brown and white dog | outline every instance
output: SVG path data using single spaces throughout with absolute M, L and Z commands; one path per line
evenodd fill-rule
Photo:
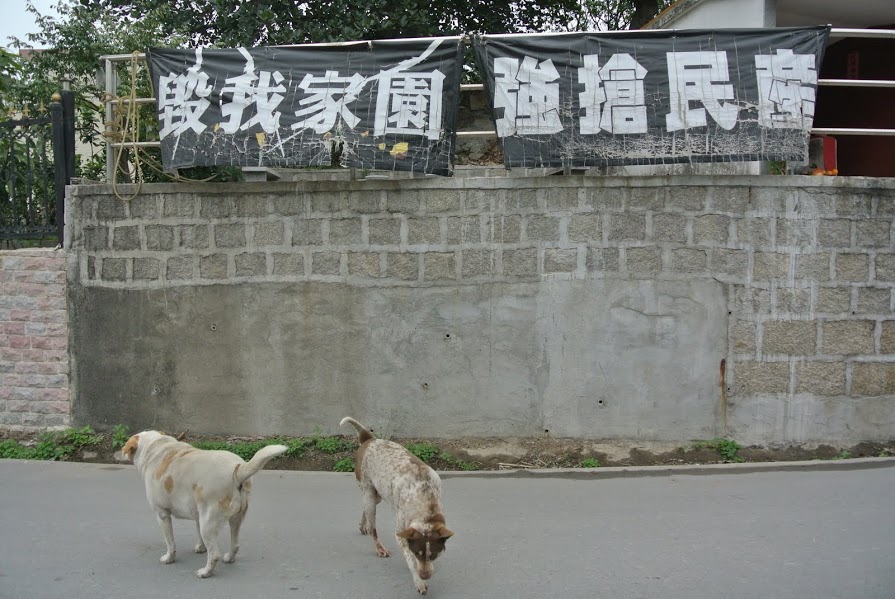
M 425 596 L 428 589 L 427 583 L 434 571 L 433 563 L 445 548 L 445 541 L 455 533 L 446 528 L 441 495 L 441 480 L 434 470 L 399 444 L 387 440 L 375 439 L 368 429 L 352 418 L 346 416 L 340 424 L 350 424 L 358 431 L 360 446 L 357 452 L 355 473 L 362 495 L 363 509 L 360 522 L 360 533 L 372 535 L 378 557 L 389 557 L 389 552 L 380 542 L 376 527 L 376 506 L 383 499 L 392 507 L 396 517 L 396 538 L 411 572 L 417 591 Z
M 144 431 L 131 437 L 122 448 L 122 453 L 133 462 L 144 479 L 148 502 L 156 514 L 164 535 L 167 551 L 159 560 L 164 564 L 174 563 L 176 550 L 173 533 L 172 516 L 196 521 L 199 540 L 194 552 L 208 554 L 206 566 L 195 572 L 200 579 L 210 576 L 220 558 L 218 534 L 224 523 L 229 521 L 231 542 L 230 551 L 223 556 L 223 562 L 232 563 L 239 549 L 238 534 L 249 505 L 251 479 L 270 459 L 287 451 L 288 447 L 281 445 L 269 445 L 259 450 L 249 462 L 228 451 L 202 450 L 157 431 Z

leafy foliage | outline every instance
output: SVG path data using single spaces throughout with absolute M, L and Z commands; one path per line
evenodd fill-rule
M 34 17 L 40 31 L 12 41 L 14 46 L 44 48 L 23 61 L 7 53 L 0 53 L 0 110 L 10 108 L 35 110 L 61 88 L 61 77 L 69 78 L 76 98 L 77 136 L 97 152 L 78 160 L 75 176 L 100 180 L 104 179 L 105 116 L 103 102 L 105 90 L 99 57 L 143 51 L 149 47 L 232 47 L 454 35 L 473 33 L 507 33 L 615 29 L 641 26 L 671 0 L 517 0 L 510 2 L 435 0 L 323 0 L 302 3 L 291 0 L 267 0 L 263 2 L 228 0 L 60 0 L 56 6 L 58 17 L 43 15 L 29 2 L 25 7 Z M 140 98 L 153 95 L 145 67 L 132 76 L 127 68 L 120 68 L 117 95 L 126 96 L 133 83 Z M 158 140 L 154 106 L 141 106 L 137 111 L 139 141 Z M 182 176 L 193 179 L 239 180 L 236 169 L 204 168 L 180 172 Z M 161 170 L 158 150 L 139 151 L 147 166 L 141 172 L 146 182 L 169 179 Z M 121 164 L 130 165 L 134 158 L 124 151 Z M 124 172 L 119 181 L 135 176 L 137 172 Z M 474 72 L 465 73 L 469 81 L 478 78 Z
M 580 468 L 596 468 L 600 467 L 599 461 L 595 458 L 584 458 L 580 463 Z
M 575 15 L 576 20 L 569 30 L 589 31 L 618 30 L 638 29 L 642 27 L 663 10 L 672 4 L 674 0 L 582 0 L 579 11 Z
M 440 453 L 438 447 L 430 443 L 412 443 L 407 445 L 406 446 L 407 450 L 424 462 L 429 463 Z
M 703 448 L 716 449 L 724 462 L 742 463 L 746 460 L 737 454 L 742 447 L 734 440 L 717 437 L 709 441 L 699 441 L 694 443 L 694 448 L 698 449 Z
M 319 437 L 315 439 L 314 444 L 316 449 L 325 453 L 338 453 L 342 451 L 351 450 L 354 446 L 354 442 L 339 436 L 333 436 L 329 437 Z
M 112 435 L 112 445 L 116 448 L 120 448 L 124 446 L 129 438 L 130 438 L 129 429 L 125 424 L 119 424 L 114 427 Z
M 210 440 L 200 441 L 192 443 L 194 447 L 207 450 L 222 450 L 232 452 L 247 461 L 251 459 L 257 451 L 268 445 L 279 444 L 281 440 L 276 438 L 271 438 L 259 440 L 231 442 Z
M 446 452 L 442 452 L 438 455 L 438 459 L 447 464 L 465 471 L 473 471 L 479 469 L 479 465 L 473 462 L 468 462 L 457 458 Z
M 229 47 L 241 45 L 269 45 L 454 35 L 466 33 L 495 33 L 551 30 L 557 23 L 568 22 L 568 16 L 582 9 L 577 0 L 519 0 L 515 2 L 486 2 L 481 0 L 463 3 L 446 0 L 322 0 L 300 4 L 291 0 L 271 0 L 264 2 L 246 2 L 242 0 L 172 0 L 163 4 L 153 0 L 81 0 L 88 10 L 104 11 L 120 22 L 134 23 L 144 18 L 166 23 L 169 31 L 180 31 L 188 41 L 186 45 Z
M 102 435 L 97 435 L 89 425 L 79 429 L 70 428 L 60 431 L 47 431 L 38 436 L 36 443 L 30 446 L 24 445 L 13 439 L 0 440 L 0 458 L 15 459 L 44 460 L 66 460 L 82 447 L 97 445 L 102 441 Z
M 310 440 L 302 438 L 292 438 L 279 441 L 290 449 L 283 455 L 287 457 L 299 458 L 303 456 L 307 448 L 313 444 Z
M 355 468 L 355 461 L 351 458 L 344 458 L 339 460 L 334 464 L 333 469 L 334 472 L 353 472 Z

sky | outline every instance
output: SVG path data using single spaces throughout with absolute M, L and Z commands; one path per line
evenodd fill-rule
M 26 0 L 7 0 L 4 7 L 3 16 L 0 20 L 0 47 L 10 49 L 11 45 L 8 36 L 15 36 L 24 40 L 27 33 L 36 33 L 38 29 L 32 14 L 26 11 Z M 54 7 L 58 0 L 30 0 L 41 14 L 57 14 Z

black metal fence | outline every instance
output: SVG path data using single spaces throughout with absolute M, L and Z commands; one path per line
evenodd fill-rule
M 35 117 L 25 114 L 22 118 L 0 121 L 0 241 L 21 240 L 35 241 L 56 239 L 60 245 L 63 241 L 65 187 L 74 175 L 74 95 L 70 90 L 54 95 L 48 112 Z

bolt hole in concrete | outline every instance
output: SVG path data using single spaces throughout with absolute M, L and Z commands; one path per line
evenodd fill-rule
M 450 334 L 449 333 L 445 335 L 445 338 L 448 339 L 450 338 Z
M 421 386 L 422 386 L 423 389 L 428 389 L 428 383 L 423 382 Z
M 549 433 L 549 429 L 544 429 L 545 434 L 546 433 Z
M 210 328 L 211 328 L 212 331 L 215 331 L 217 329 L 216 324 L 213 323 Z

